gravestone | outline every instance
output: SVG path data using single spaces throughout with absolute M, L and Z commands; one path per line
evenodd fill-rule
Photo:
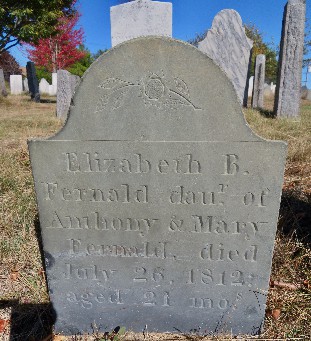
M 40 94 L 49 94 L 49 87 L 50 85 L 45 78 L 42 78 L 39 83 L 39 90 Z
M 263 89 L 263 94 L 264 98 L 272 98 L 273 96 L 273 90 L 272 90 L 270 85 L 266 83 L 265 82 Z
M 57 316 L 55 331 L 67 334 L 91 331 L 93 322 L 102 332 L 120 326 L 133 331 L 186 332 L 195 331 L 206 334 L 226 332 L 258 335 L 263 324 L 285 161 L 286 144 L 278 141 L 266 141 L 254 134 L 246 123 L 233 86 L 224 73 L 204 54 L 194 47 L 174 39 L 152 37 L 135 39 L 120 45 L 103 54 L 84 75 L 75 93 L 66 123 L 60 132 L 48 139 L 28 141 L 37 198 L 50 297 Z
M 35 101 L 36 102 L 40 102 L 39 84 L 38 81 L 36 74 L 35 65 L 34 63 L 29 61 L 26 65 L 27 76 L 28 82 L 28 86 L 31 97 L 31 99 Z
M 29 92 L 28 81 L 27 77 L 26 79 L 25 77 L 23 80 L 23 89 L 25 92 Z
M 295 117 L 299 116 L 301 79 L 302 77 L 302 66 L 304 43 L 304 33 L 306 13 L 306 0 L 289 0 L 284 9 L 284 13 L 280 49 L 277 84 L 275 96 L 274 111 L 278 117 Z
M 0 69 L 0 96 L 7 96 L 8 94 L 6 88 L 4 76 L 3 69 Z
M 244 106 L 247 106 L 248 92 L 248 81 L 251 53 L 253 42 L 246 36 L 244 28 L 242 24 L 242 20 L 238 12 L 230 9 L 226 9 L 219 12 L 215 17 L 212 24 L 212 28 L 207 33 L 205 39 L 198 44 L 198 48 L 209 56 L 218 65 L 223 69 L 234 86 L 240 101 Z
M 72 75 L 69 71 L 65 70 L 58 70 L 57 73 L 57 117 L 66 120 L 71 101 L 73 95 L 78 84 L 79 84 L 80 78 L 79 76 Z
M 248 97 L 252 97 L 253 90 L 254 80 L 254 76 L 252 76 L 249 78 L 248 89 Z
M 263 108 L 264 102 L 264 96 L 265 74 L 265 63 L 266 59 L 265 55 L 261 54 L 260 54 L 256 56 L 255 67 L 255 72 L 253 89 L 252 102 L 252 107 L 255 108 Z M 270 87 L 269 88 L 271 91 Z
M 127 40 L 142 36 L 163 36 L 172 37 L 172 4 L 163 2 L 147 0 L 137 0 L 131 2 L 116 6 L 111 7 L 110 11 L 111 25 L 111 33 L 112 47 Z
M 270 84 L 270 88 L 272 92 L 272 94 L 275 94 L 276 85 L 272 82 Z
M 22 79 L 22 75 L 10 75 L 10 91 L 12 95 L 19 95 L 23 93 L 23 86 Z

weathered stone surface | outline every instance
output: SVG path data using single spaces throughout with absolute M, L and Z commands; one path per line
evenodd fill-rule
M 303 49 L 304 43 L 304 34 L 306 11 L 306 0 L 289 0 L 284 10 L 282 33 L 280 48 L 278 77 L 275 96 L 274 111 L 278 117 L 295 117 L 299 116 L 300 96 L 300 92 L 302 72 Z
M 10 88 L 11 94 L 16 95 L 22 94 L 23 90 L 22 75 L 10 75 Z
M 75 91 L 76 87 L 79 83 L 80 77 L 73 75 L 66 70 L 58 70 L 57 73 L 57 117 L 66 120 L 71 101 L 73 95 Z
M 7 94 L 8 94 L 6 89 L 4 76 L 3 69 L 0 69 L 0 96 L 7 96 Z
M 265 55 L 261 54 L 260 54 L 256 56 L 255 67 L 255 72 L 253 89 L 252 102 L 252 107 L 255 108 L 263 108 L 264 102 L 264 96 L 265 74 L 265 63 L 266 59 Z
M 49 87 L 50 85 L 45 78 L 42 78 L 39 83 L 39 88 L 40 94 L 48 94 L 49 92 Z
M 59 133 L 47 140 L 32 140 L 29 144 L 40 218 L 50 296 L 57 316 L 56 331 L 69 334 L 92 330 L 91 324 L 95 322 L 102 331 L 123 325 L 127 330 L 142 331 L 147 325 L 148 331 L 173 331 L 211 333 L 228 332 L 258 334 L 263 322 L 283 176 L 286 143 L 263 140 L 251 131 L 245 121 L 233 87 L 224 73 L 204 54 L 194 47 L 172 39 L 151 37 L 133 40 L 120 45 L 101 56 L 84 75 L 75 93 L 66 124 Z
M 40 102 L 40 98 L 39 85 L 38 80 L 36 74 L 35 65 L 34 63 L 29 61 L 26 65 L 27 76 L 28 82 L 28 86 L 31 97 L 35 102 Z
M 111 32 L 112 46 L 114 46 L 125 41 L 142 36 L 163 36 L 172 37 L 172 4 L 157 1 L 143 0 L 139 0 L 111 7 L 110 11 L 111 25 Z
M 198 48 L 209 56 L 218 65 L 224 70 L 233 84 L 241 103 L 246 106 L 247 105 L 248 89 L 248 79 L 251 51 L 253 43 L 246 35 L 242 24 L 242 20 L 238 12 L 230 9 L 226 9 L 219 12 L 215 17 L 212 24 L 212 28 L 208 31 L 205 39 L 199 43 Z

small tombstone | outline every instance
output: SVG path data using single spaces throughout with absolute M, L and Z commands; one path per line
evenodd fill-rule
M 279 117 L 295 117 L 299 116 L 300 100 L 300 92 L 302 73 L 302 68 L 304 41 L 304 33 L 306 13 L 306 0 L 289 0 L 284 9 L 282 33 L 279 58 L 278 75 L 275 98 L 274 109 L 275 114 Z
M 118 46 L 102 55 L 84 75 L 75 93 L 66 123 L 60 132 L 47 140 L 29 140 L 29 146 L 38 204 L 49 291 L 57 319 L 55 329 L 56 333 L 73 334 L 92 331 L 94 323 L 102 332 L 111 330 L 118 325 L 134 331 L 184 332 L 245 334 L 258 335 L 263 325 L 283 177 L 286 144 L 278 141 L 266 141 L 254 134 L 246 123 L 232 83 L 213 61 L 194 47 L 172 39 L 152 37 L 133 40 Z
M 24 92 L 29 92 L 28 80 L 29 79 L 25 78 L 23 80 L 23 88 Z
M 7 96 L 8 94 L 6 88 L 4 76 L 3 69 L 0 69 L 0 95 L 3 96 Z
M 34 63 L 29 61 L 26 65 L 27 76 L 28 82 L 28 86 L 31 97 L 31 99 L 35 101 L 36 102 L 40 102 L 39 84 L 38 81 L 36 74 L 35 65 Z
M 10 75 L 10 90 L 12 95 L 19 95 L 23 93 L 23 86 L 22 75 Z
M 127 40 L 142 36 L 163 36 L 172 37 L 172 4 L 158 1 L 154 2 L 150 0 L 138 0 L 116 6 L 111 7 L 110 11 L 111 25 L 111 31 L 112 47 Z
M 252 76 L 249 78 L 248 87 L 248 97 L 252 97 L 253 90 L 254 80 L 254 76 Z
M 232 81 L 240 101 L 244 106 L 247 106 L 248 92 L 248 80 L 251 52 L 253 42 L 246 36 L 239 13 L 234 10 L 226 9 L 219 12 L 215 17 L 212 24 L 212 28 L 208 31 L 205 39 L 198 44 L 198 48 L 209 56 L 218 65 L 224 70 L 228 77 Z
M 270 87 L 273 94 L 274 96 L 275 93 L 276 85 L 272 82 L 271 81 Z
M 272 98 L 274 94 L 272 90 L 270 85 L 266 83 L 265 82 L 263 89 L 263 94 L 264 98 Z
M 49 94 L 49 87 L 50 85 L 45 78 L 42 78 L 39 83 L 39 90 L 40 94 Z
M 265 63 L 266 59 L 265 55 L 261 54 L 260 54 L 256 56 L 255 67 L 255 71 L 254 82 L 252 100 L 252 107 L 255 108 L 263 108 L 264 102 L 264 96 L 265 74 Z M 269 86 L 268 86 L 270 90 L 271 90 Z
M 57 75 L 57 117 L 65 120 L 69 109 L 72 97 L 74 93 L 75 89 L 79 82 L 80 78 L 79 76 L 72 75 L 69 71 L 65 70 L 58 70 Z

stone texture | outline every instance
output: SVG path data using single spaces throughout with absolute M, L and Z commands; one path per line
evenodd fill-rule
M 253 89 L 252 102 L 252 107 L 255 108 L 263 108 L 264 102 L 264 96 L 265 74 L 265 65 L 266 59 L 265 55 L 261 54 L 260 54 L 256 56 L 255 67 L 255 72 Z
M 266 141 L 254 134 L 246 123 L 233 86 L 224 73 L 204 54 L 190 45 L 167 38 L 150 37 L 133 40 L 120 45 L 102 55 L 85 73 L 74 95 L 66 123 L 60 132 L 47 140 L 31 140 L 29 146 L 37 197 L 50 297 L 57 316 L 55 331 L 68 334 L 91 331 L 94 321 L 102 332 L 123 325 L 127 330 L 142 331 L 147 326 L 147 331 L 198 332 L 258 334 L 262 327 L 283 178 L 286 144 L 278 141 Z
M 57 73 L 57 117 L 66 120 L 71 101 L 73 95 L 78 84 L 80 80 L 80 77 L 73 75 L 66 70 L 58 70 Z
M 284 10 L 282 33 L 280 48 L 278 75 L 275 98 L 274 109 L 275 114 L 279 117 L 295 117 L 299 116 L 300 96 L 300 92 L 302 73 L 303 47 L 304 45 L 304 33 L 306 13 L 306 0 L 289 0 Z
M 10 75 L 10 88 L 11 94 L 15 95 L 19 95 L 22 94 L 23 90 L 22 75 Z
M 120 5 L 111 7 L 110 11 L 111 25 L 111 34 L 112 46 L 114 46 L 125 41 L 138 37 L 145 36 L 163 36 L 172 37 L 172 4 L 157 1 L 143 0 L 138 0 Z
M 35 65 L 34 63 L 29 61 L 26 65 L 27 76 L 28 82 L 28 86 L 31 97 L 31 99 L 35 101 L 36 102 L 40 102 L 39 84 L 38 81 L 36 74 Z
M 7 96 L 8 94 L 6 88 L 4 76 L 3 69 L 0 69 L 0 96 Z
M 208 31 L 205 39 L 199 43 L 198 48 L 209 56 L 218 65 L 224 70 L 228 77 L 232 81 L 240 101 L 244 106 L 247 106 L 248 88 L 248 80 L 251 51 L 253 43 L 246 35 L 242 24 L 242 20 L 239 14 L 234 10 L 226 9 L 219 12 L 215 17 L 212 24 L 212 28 Z

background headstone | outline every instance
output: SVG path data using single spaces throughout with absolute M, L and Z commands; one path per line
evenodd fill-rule
M 212 28 L 208 31 L 205 39 L 198 44 L 198 48 L 212 59 L 218 65 L 223 69 L 233 84 L 241 103 L 245 106 L 247 106 L 248 91 L 248 79 L 251 54 L 253 43 L 246 35 L 242 24 L 242 20 L 239 14 L 234 10 L 226 9 L 219 12 L 215 17 L 212 24 Z
M 275 98 L 274 109 L 275 114 L 279 117 L 295 117 L 299 116 L 301 79 L 302 77 L 302 66 L 304 42 L 304 33 L 306 13 L 306 0 L 289 0 L 284 9 L 283 23 L 279 59 L 278 74 Z
M 116 6 L 111 7 L 110 11 L 111 25 L 111 32 L 112 46 L 114 46 L 125 41 L 142 36 L 163 36 L 172 37 L 172 4 L 170 3 L 147 0 L 137 0 L 131 2 Z
M 270 88 L 273 94 L 275 94 L 276 85 L 274 83 L 273 85 L 273 81 L 272 83 L 271 81 Z
M 272 90 L 270 85 L 266 83 L 265 82 L 263 90 L 263 94 L 264 98 L 268 98 L 272 99 L 273 95 L 274 95 L 273 90 Z
M 8 94 L 6 88 L 4 76 L 3 69 L 0 69 L 0 95 L 3 96 L 7 96 Z
M 29 79 L 25 78 L 23 80 L 23 89 L 25 92 L 29 92 L 28 80 Z
M 49 87 L 50 85 L 45 78 L 42 78 L 39 83 L 39 90 L 40 94 L 48 94 L 49 92 Z
M 248 87 L 248 97 L 252 97 L 253 90 L 254 80 L 254 76 L 252 76 L 249 78 Z
M 133 40 L 110 50 L 93 64 L 85 74 L 75 93 L 66 123 L 60 132 L 47 140 L 34 140 L 29 142 L 45 254 L 47 275 L 51 300 L 57 316 L 55 331 L 69 334 L 92 331 L 92 323 L 102 327 L 101 331 L 111 330 L 118 325 L 134 331 L 151 331 L 188 333 L 194 330 L 201 333 L 259 334 L 263 324 L 285 161 L 286 144 L 278 141 L 266 141 L 254 134 L 246 123 L 233 86 L 224 73 L 204 54 L 187 44 L 171 39 L 153 37 Z
M 26 65 L 27 76 L 28 82 L 28 86 L 31 97 L 35 102 L 40 102 L 39 84 L 38 81 L 36 74 L 35 65 L 33 62 L 28 61 Z
M 255 67 L 255 72 L 253 89 L 252 102 L 252 107 L 255 108 L 263 108 L 264 102 L 264 96 L 265 74 L 265 63 L 266 59 L 265 55 L 261 54 L 260 54 L 256 56 Z M 271 91 L 270 87 L 269 88 Z
M 11 94 L 15 95 L 19 95 L 23 93 L 23 86 L 22 79 L 22 75 L 10 75 L 10 90 Z
M 57 73 L 57 117 L 66 120 L 71 101 L 73 95 L 76 87 L 79 83 L 80 77 L 78 76 L 72 75 L 69 71 L 65 70 L 58 70 Z

